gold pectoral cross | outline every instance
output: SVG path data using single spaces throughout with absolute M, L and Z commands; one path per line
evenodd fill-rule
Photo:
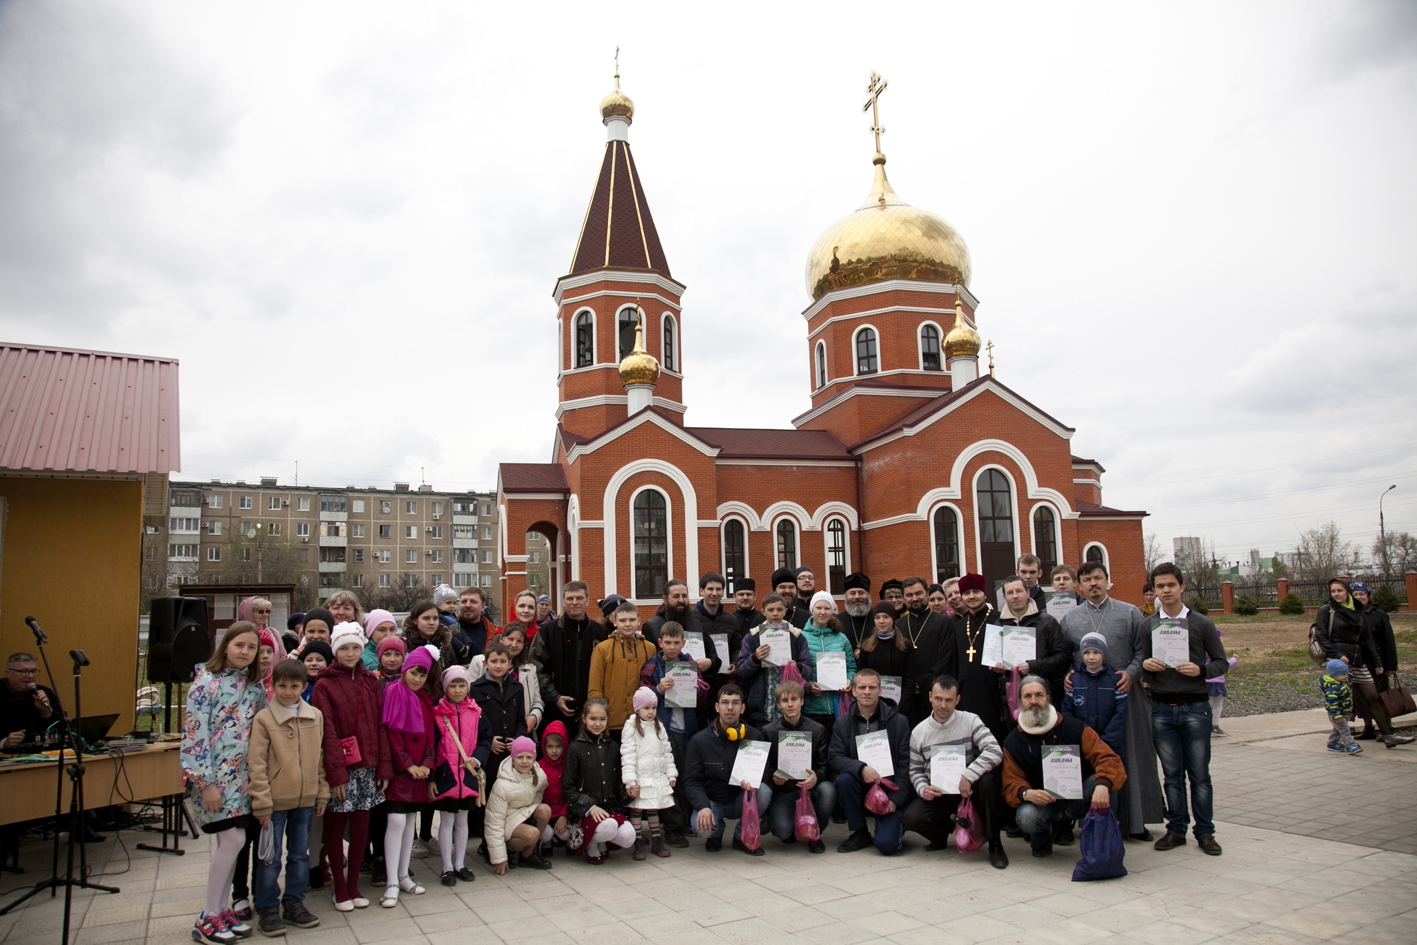
M 968 659 L 971 664 L 976 653 L 972 641 L 967 651 Z

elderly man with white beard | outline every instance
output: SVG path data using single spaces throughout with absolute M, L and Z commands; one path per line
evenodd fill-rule
M 1120 758 L 1103 742 L 1098 734 L 1079 720 L 1060 715 L 1050 703 L 1048 682 L 1041 677 L 1030 674 L 1021 683 L 1021 710 L 1017 728 L 1003 740 L 1003 797 L 1016 811 L 1017 824 L 1030 841 L 1033 857 L 1045 857 L 1052 854 L 1052 823 L 1079 820 L 1090 808 L 1101 811 L 1108 810 L 1111 804 L 1111 791 L 1126 784 L 1126 774 Z M 1044 787 L 1044 750 L 1057 746 L 1073 749 L 1080 758 L 1082 794 L 1081 799 L 1062 799 Z
M 854 571 L 844 579 L 844 613 L 838 617 L 842 625 L 842 631 L 850 640 L 853 651 L 859 650 L 861 643 L 874 629 L 871 613 L 870 578 L 860 571 Z

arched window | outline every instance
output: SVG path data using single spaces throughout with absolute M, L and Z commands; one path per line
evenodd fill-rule
M 827 531 L 826 553 L 828 569 L 828 590 L 833 595 L 844 594 L 844 583 L 846 575 L 847 554 L 846 541 L 846 525 L 842 519 L 833 519 L 828 522 Z
M 1034 513 L 1034 554 L 1041 559 L 1042 575 L 1048 575 L 1057 563 L 1057 550 L 1055 518 L 1051 509 L 1046 506 L 1039 506 Z
M 1108 568 L 1105 550 L 1101 544 L 1093 543 L 1086 547 L 1084 554 L 1084 560 L 1088 563 L 1098 563 Z
M 922 369 L 930 371 L 941 371 L 942 367 L 939 330 L 933 325 L 926 324 L 921 329 L 920 336 Z
M 633 553 L 635 598 L 642 600 L 662 597 L 668 578 L 668 554 L 667 509 L 664 495 L 653 489 L 645 489 L 635 497 L 633 505 Z
M 785 518 L 779 521 L 776 530 L 778 567 L 783 568 L 797 568 L 797 538 L 795 524 L 791 519 Z
M 942 583 L 947 579 L 961 576 L 959 545 L 958 519 L 953 509 L 947 506 L 942 506 L 935 511 L 933 518 L 933 526 L 935 549 L 936 582 Z
M 826 386 L 827 380 L 827 367 L 825 346 L 824 342 L 819 341 L 816 346 L 815 354 L 816 388 L 820 389 Z
M 1015 550 L 1010 481 L 1000 469 L 990 468 L 983 471 L 976 482 L 976 507 L 979 524 L 980 561 L 987 588 L 992 588 L 1015 571 Z
M 619 360 L 622 360 L 633 351 L 635 338 L 635 329 L 638 322 L 638 313 L 634 307 L 627 307 L 620 310 L 618 317 L 618 328 Z
M 594 322 L 593 315 L 589 312 L 582 312 L 577 316 L 575 324 L 575 361 L 574 366 L 578 368 L 590 366 L 593 362 L 594 354 Z
M 861 375 L 877 373 L 878 367 L 877 342 L 875 330 L 866 326 L 857 333 L 855 345 L 856 351 L 857 374 Z
M 726 592 L 731 594 L 736 592 L 736 582 L 747 575 L 746 537 L 743 523 L 739 519 L 730 518 L 725 522 L 723 531 L 724 575 L 727 582 Z
M 666 315 L 663 320 L 662 327 L 662 365 L 664 369 L 672 371 L 678 370 L 675 354 L 676 337 L 674 316 Z

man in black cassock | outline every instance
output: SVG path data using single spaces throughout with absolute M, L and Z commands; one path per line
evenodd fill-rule
M 913 648 L 910 670 L 915 692 L 903 694 L 901 708 L 914 728 L 930 713 L 929 692 L 934 678 L 939 674 L 932 669 L 938 662 L 948 635 L 948 624 L 945 618 L 929 609 L 927 592 L 928 586 L 924 578 L 912 577 L 903 582 L 905 608 L 896 623 L 897 633 L 903 633 Z
M 784 567 L 776 569 L 771 578 L 773 590 L 786 600 L 788 609 L 785 620 L 799 629 L 805 626 L 810 617 L 810 603 L 799 599 L 796 570 Z
M 1000 625 L 999 613 L 988 601 L 985 578 L 973 573 L 962 576 L 959 583 L 963 607 L 951 620 L 930 676 L 949 674 L 960 682 L 959 709 L 976 714 L 1000 742 L 1015 726 L 1005 702 L 1003 677 L 982 662 L 986 625 Z
M 853 651 L 859 650 L 862 641 L 869 634 L 874 632 L 873 616 L 871 612 L 870 577 L 859 571 L 854 571 L 844 579 L 844 611 L 838 614 L 838 619 L 842 626 L 842 630 L 851 642 Z

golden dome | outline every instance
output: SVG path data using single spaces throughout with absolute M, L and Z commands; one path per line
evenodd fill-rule
M 614 78 L 615 86 L 614 90 L 603 99 L 600 105 L 602 119 L 606 120 L 613 116 L 622 116 L 632 121 L 634 110 L 633 101 L 620 90 L 618 68 Z
M 815 302 L 831 290 L 897 279 L 968 285 L 971 266 L 967 245 L 951 225 L 933 213 L 906 204 L 891 187 L 884 170 L 885 156 L 879 152 L 875 155 L 875 179 L 866 201 L 854 212 L 830 225 L 813 245 L 806 268 L 807 288 Z
M 619 366 L 619 372 L 624 385 L 640 384 L 655 385 L 660 375 L 660 366 L 657 360 L 647 352 L 643 345 L 643 329 L 642 320 L 636 326 L 635 343 L 631 353 L 624 358 Z
M 981 337 L 966 321 L 960 300 L 956 298 L 955 323 L 951 330 L 946 336 L 944 342 L 947 359 L 962 356 L 977 356 L 981 348 Z

